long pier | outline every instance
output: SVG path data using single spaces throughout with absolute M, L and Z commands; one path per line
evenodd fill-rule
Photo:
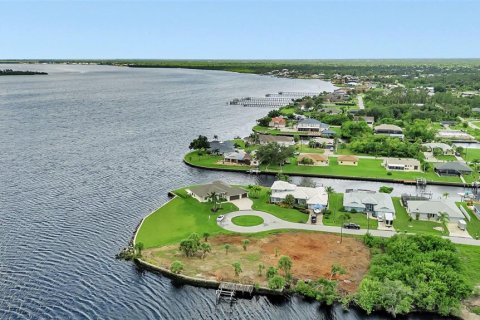
M 222 282 L 219 287 L 216 291 L 216 301 L 217 305 L 221 300 L 226 300 L 230 302 L 233 302 L 237 293 L 239 293 L 243 294 L 248 293 L 250 296 L 252 293 L 254 288 L 253 285 L 248 285 L 236 283 L 226 282 Z
M 316 96 L 320 94 L 321 93 L 315 92 L 284 92 L 282 91 L 275 94 L 267 94 L 266 97 L 282 97 L 301 98 L 307 96 Z
M 249 97 L 243 97 L 245 98 L 234 99 L 227 104 L 234 105 L 250 106 L 259 107 L 277 107 L 286 105 L 290 104 L 293 100 L 292 98 L 284 97 L 273 97 L 271 98 L 267 97 L 263 98 Z

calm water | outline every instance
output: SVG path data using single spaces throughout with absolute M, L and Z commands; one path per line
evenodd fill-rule
M 49 76 L 0 77 L 0 319 L 7 319 L 337 319 L 387 319 L 381 315 L 367 317 L 353 310 L 345 314 L 339 307 L 324 308 L 296 297 L 279 301 L 261 297 L 215 306 L 213 290 L 174 285 L 169 279 L 153 274 L 138 271 L 132 263 L 114 260 L 114 256 L 129 240 L 140 219 L 166 201 L 168 191 L 188 184 L 220 179 L 236 183 L 270 183 L 269 179 L 241 174 L 206 172 L 187 167 L 181 161 L 189 143 L 197 134 L 218 135 L 224 139 L 248 135 L 254 120 L 264 115 L 268 110 L 227 106 L 225 102 L 236 97 L 262 95 L 283 90 L 295 91 L 332 90 L 332 85 L 319 81 L 280 79 L 232 73 L 188 70 L 132 69 L 97 66 L 16 66 L 0 65 L 0 69 L 7 68 L 47 71 Z M 328 180 L 317 180 L 338 190 L 353 186 L 378 188 L 381 184 Z M 395 192 L 415 192 L 413 187 L 396 186 Z M 449 188 L 451 195 L 462 190 Z

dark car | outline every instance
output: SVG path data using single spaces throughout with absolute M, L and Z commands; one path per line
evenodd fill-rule
M 361 227 L 357 224 L 353 223 L 345 223 L 343 226 L 343 228 L 348 229 L 354 229 L 359 230 L 360 228 Z
M 311 218 L 311 222 L 312 224 L 316 224 L 317 220 L 317 219 L 316 215 L 312 215 Z

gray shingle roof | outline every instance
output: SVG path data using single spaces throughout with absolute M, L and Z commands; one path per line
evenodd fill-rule
M 469 166 L 462 162 L 456 161 L 452 161 L 450 162 L 440 163 L 435 165 L 435 169 L 437 170 L 444 171 L 449 171 L 468 172 L 473 172 L 473 171 Z
M 225 182 L 219 181 L 215 181 L 209 184 L 201 185 L 190 187 L 189 190 L 198 196 L 202 198 L 207 197 L 210 193 L 215 192 L 218 194 L 224 194 L 228 196 L 241 195 L 246 193 L 247 191 L 238 187 L 231 186 Z

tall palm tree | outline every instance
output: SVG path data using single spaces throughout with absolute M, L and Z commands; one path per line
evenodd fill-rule
M 444 192 L 443 195 L 445 199 L 447 199 L 449 195 L 449 193 L 448 192 Z
M 449 215 L 445 212 L 440 212 L 438 216 L 438 219 L 441 224 L 448 230 L 448 228 L 446 226 L 449 221 Z
M 334 193 L 334 191 L 335 191 L 333 187 L 329 186 L 327 186 L 326 188 L 325 186 L 325 191 L 329 194 Z
M 208 200 L 212 202 L 213 206 L 212 211 L 216 212 L 217 210 L 217 204 L 219 199 L 219 195 L 214 191 L 213 191 L 207 195 Z

